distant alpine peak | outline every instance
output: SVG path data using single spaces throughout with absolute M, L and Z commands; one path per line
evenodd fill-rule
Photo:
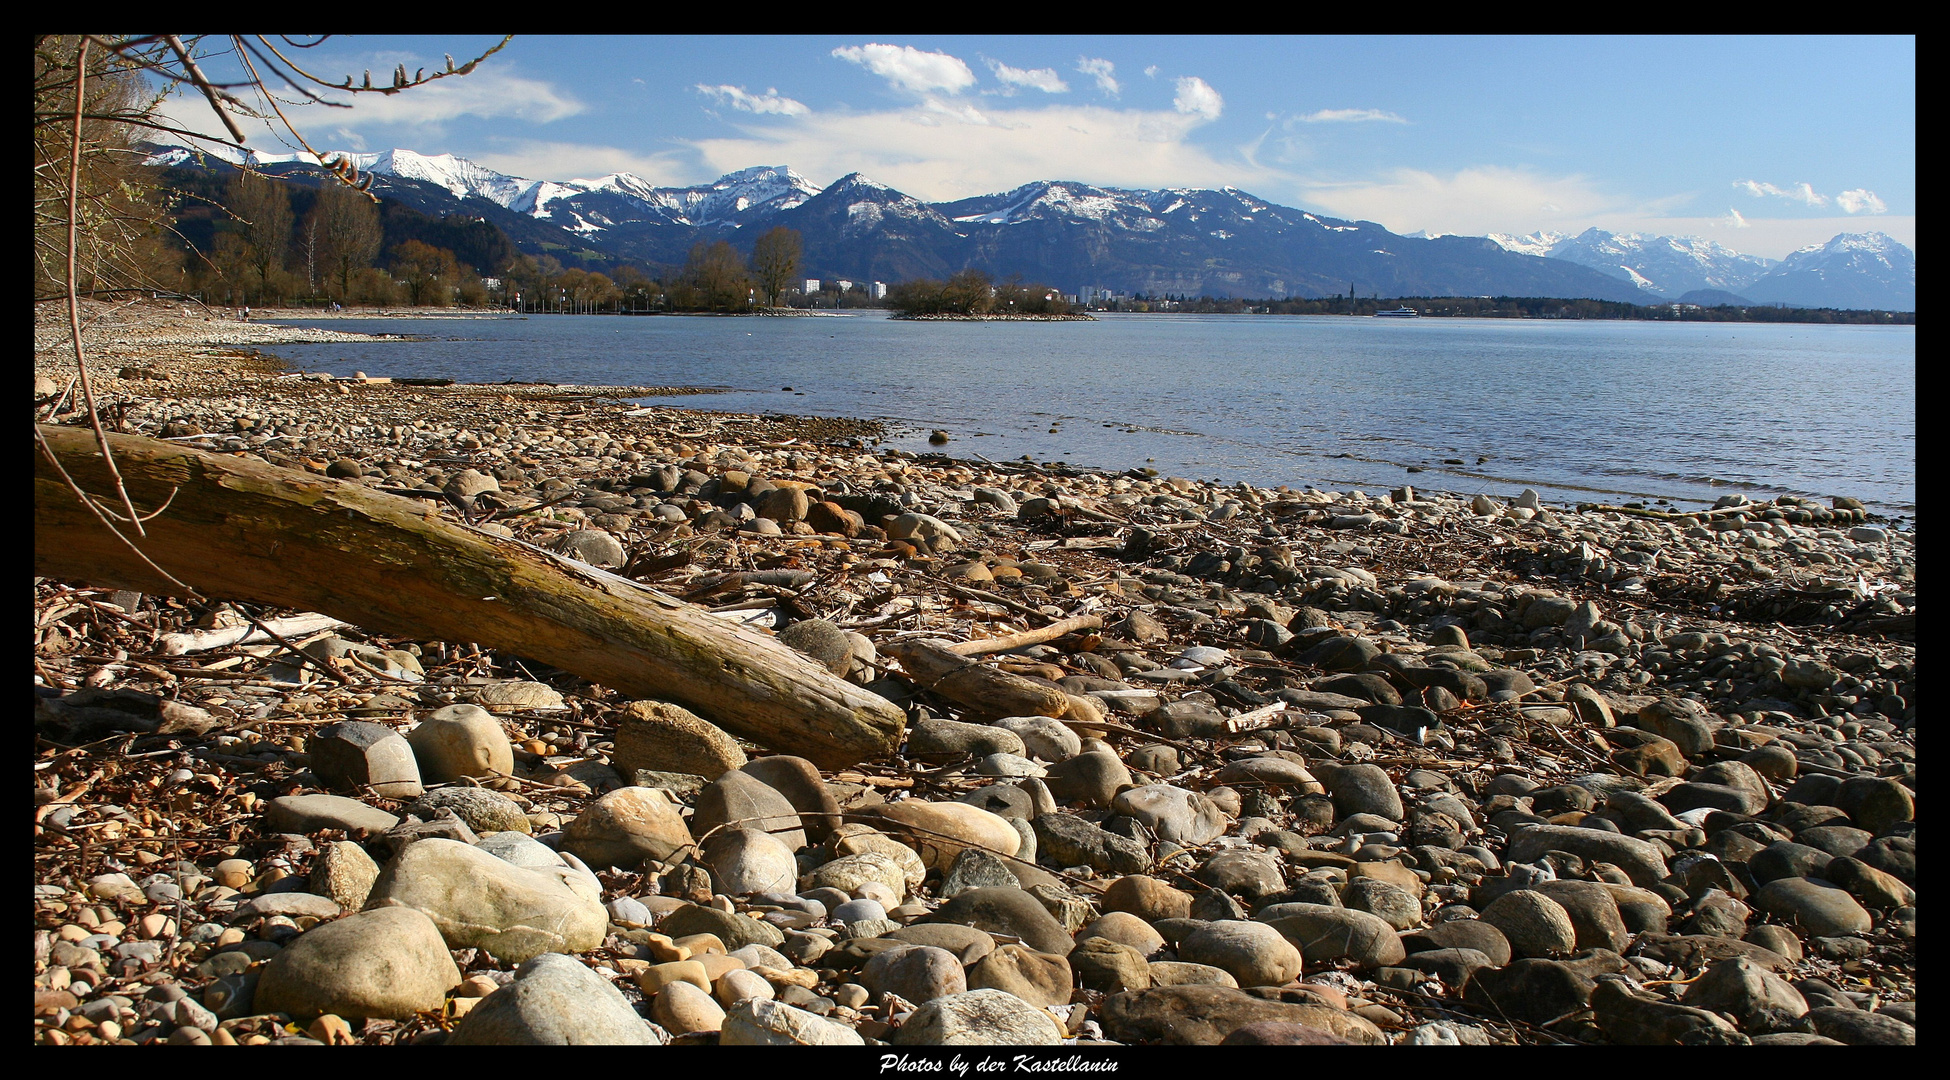
M 1571 238 L 1569 234 L 1546 229 L 1527 235 L 1519 235 L 1499 233 L 1489 233 L 1488 238 L 1506 250 L 1516 253 L 1547 257 L 1555 246 Z
M 1839 234 L 1824 243 L 1811 245 L 1797 250 L 1795 255 L 1821 253 L 1836 254 L 1858 252 L 1879 255 L 1886 255 L 1899 252 L 1915 257 L 1913 251 L 1886 234 L 1876 231 L 1864 233 Z

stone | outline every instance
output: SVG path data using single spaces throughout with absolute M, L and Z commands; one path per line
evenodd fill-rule
M 1826 883 L 1804 878 L 1783 878 L 1766 883 L 1753 895 L 1752 904 L 1758 909 L 1781 918 L 1793 918 L 1809 935 L 1824 937 L 1868 932 L 1873 924 L 1870 915 L 1849 893 Z
M 272 916 L 309 917 L 317 919 L 329 919 L 340 915 L 340 905 L 327 897 L 301 892 L 268 892 L 239 903 L 233 913 L 235 918 L 246 919 Z
M 1121 911 L 1110 911 L 1096 918 L 1076 934 L 1076 940 L 1079 944 L 1087 940 L 1104 939 L 1135 947 L 1143 956 L 1150 957 L 1166 944 L 1165 940 L 1149 923 L 1135 915 Z
M 807 1011 L 776 1000 L 748 999 L 727 1011 L 720 1031 L 719 1045 L 787 1046 L 792 1045 L 830 1045 L 861 1046 L 865 1042 L 857 1032 Z
M 1237 980 L 1228 972 L 1212 966 L 1178 961 L 1152 961 L 1149 966 L 1152 986 L 1210 985 L 1237 988 Z
M 1683 1001 L 1688 1005 L 1730 1015 L 1748 1034 L 1786 1030 L 1809 1011 L 1808 1004 L 1799 991 L 1778 975 L 1744 957 L 1737 957 L 1715 962 L 1685 990 Z
M 621 776 L 633 776 L 636 770 L 687 773 L 713 779 L 747 764 L 746 756 L 732 736 L 680 706 L 663 702 L 643 700 L 626 703 L 618 717 L 610 763 Z
M 558 853 L 530 836 L 513 832 L 502 832 L 483 837 L 476 846 L 500 859 L 525 868 L 547 870 L 567 866 Z
M 770 983 L 757 972 L 743 968 L 733 968 L 718 976 L 714 989 L 716 999 L 728 1007 L 735 1007 L 739 1002 L 750 999 L 772 999 L 778 996 Z
M 551 550 L 592 566 L 607 569 L 623 568 L 627 560 L 627 554 L 619 541 L 608 532 L 598 529 L 582 529 L 569 532 L 551 541 L 548 546 Z
M 521 806 L 499 792 L 484 788 L 457 786 L 426 793 L 408 812 L 430 821 L 443 809 L 450 810 L 476 833 L 504 832 L 531 833 L 533 827 Z
M 822 844 L 841 823 L 841 812 L 837 799 L 821 778 L 817 766 L 804 758 L 787 755 L 771 755 L 746 762 L 740 769 L 778 791 L 799 812 L 801 825 L 810 844 Z
M 1202 794 L 1167 784 L 1155 784 L 1125 789 L 1113 797 L 1112 808 L 1137 820 L 1162 842 L 1188 847 L 1202 846 L 1223 835 L 1230 823 L 1223 811 Z
M 844 677 L 851 667 L 853 659 L 853 646 L 846 631 L 826 619 L 808 619 L 795 622 L 778 633 L 778 640 L 809 657 L 835 675 Z
M 1127 875 L 1113 882 L 1100 899 L 1099 906 L 1106 912 L 1118 911 L 1130 913 L 1148 922 L 1166 918 L 1187 918 L 1190 912 L 1193 896 L 1157 878 L 1140 875 Z
M 783 794 L 749 773 L 730 770 L 705 787 L 698 797 L 691 827 L 699 836 L 721 826 L 760 830 L 771 834 L 795 852 L 806 846 L 807 840 L 797 810 Z
M 1067 959 L 1081 986 L 1087 989 L 1107 994 L 1148 988 L 1152 982 L 1145 952 L 1136 947 L 1103 936 L 1080 940 Z
M 1021 889 L 983 888 L 961 894 L 934 911 L 923 921 L 953 923 L 972 926 L 991 932 L 1013 935 L 1038 951 L 1066 955 L 1074 944 L 1069 933 L 1036 897 Z
M 1286 886 L 1279 858 L 1269 852 L 1257 850 L 1227 850 L 1214 855 L 1203 863 L 1196 872 L 1198 880 L 1217 889 L 1255 900 L 1278 893 Z
M 1490 1009 L 1510 1018 L 1533 1024 L 1542 1024 L 1587 1006 L 1596 988 L 1595 976 L 1587 970 L 1588 966 L 1566 961 L 1542 959 L 1519 959 L 1499 968 L 1488 968 L 1475 971 L 1463 989 L 1464 1001 Z
M 513 711 L 556 711 L 566 709 L 566 703 L 559 692 L 543 683 L 521 680 L 500 680 L 481 686 L 474 694 L 475 703 L 490 710 Z
M 1597 983 L 1590 1004 L 1599 1027 L 1615 1045 L 1636 1046 L 1688 1045 L 1743 1045 L 1749 1042 L 1729 1021 L 1706 1009 L 1672 1003 L 1633 989 L 1625 979 L 1604 979 Z
M 1127 767 L 1115 754 L 1102 750 L 1081 753 L 1050 766 L 1044 781 L 1059 803 L 1083 803 L 1093 808 L 1109 807 L 1120 789 L 1134 782 Z
M 682 980 L 663 985 L 653 998 L 651 1010 L 653 1020 L 668 1031 L 676 1035 L 721 1030 L 726 1014 L 724 1008 L 707 992 L 687 981 Z
M 790 892 L 797 883 L 797 864 L 792 849 L 771 834 L 753 829 L 739 829 L 721 832 L 705 842 L 699 861 L 711 871 L 716 891 L 732 896 Z
M 962 963 L 955 954 L 938 947 L 918 945 L 900 949 L 890 949 L 877 953 L 863 969 L 861 981 L 871 990 L 882 995 L 892 995 L 913 1004 L 922 1004 L 937 998 L 967 992 L 967 982 Z
M 1835 856 L 1821 849 L 1788 841 L 1779 841 L 1751 855 L 1747 861 L 1754 879 L 1763 884 L 1776 880 L 1825 874 Z
M 400 823 L 398 817 L 349 798 L 327 795 L 293 795 L 272 799 L 264 812 L 266 826 L 276 832 L 311 833 L 326 829 L 336 829 L 348 832 L 365 831 L 371 833 L 383 833 Z
M 561 847 L 595 867 L 616 867 L 633 871 L 647 859 L 663 861 L 692 844 L 693 835 L 675 805 L 657 788 L 627 787 L 612 791 L 591 803 L 565 828 Z
M 1132 839 L 1112 833 L 1077 816 L 1060 812 L 1040 815 L 1032 823 L 1037 839 L 1039 853 L 1052 859 L 1060 866 L 1088 866 L 1101 872 L 1124 874 L 1139 872 L 1148 868 L 1151 860 L 1143 845 Z
M 1322 764 L 1314 770 L 1331 795 L 1337 816 L 1344 817 L 1361 813 L 1371 813 L 1392 821 L 1403 821 L 1404 813 L 1399 793 L 1385 771 L 1374 765 L 1360 764 L 1345 766 Z
M 1612 863 L 1625 871 L 1635 886 L 1649 888 L 1664 880 L 1670 874 L 1660 850 L 1646 841 L 1616 833 L 1570 826 L 1528 824 L 1520 826 L 1511 833 L 1504 857 L 1507 862 L 1534 862 L 1547 851 L 1561 850 L 1592 861 Z
M 883 936 L 888 939 L 909 944 L 937 947 L 953 954 L 964 967 L 972 966 L 995 949 L 995 940 L 988 933 L 969 926 L 941 923 L 916 923 L 897 929 Z
M 1388 923 L 1369 913 L 1316 904 L 1281 904 L 1279 917 L 1268 918 L 1263 911 L 1261 918 L 1301 950 L 1305 961 L 1310 964 L 1346 958 L 1362 969 L 1397 965 L 1406 954 L 1400 938 Z
M 1563 907 L 1541 892 L 1529 889 L 1520 889 L 1503 894 L 1485 908 L 1479 918 L 1503 933 L 1517 957 L 1550 957 L 1570 954 L 1575 948 L 1576 936 L 1570 917 Z
M 929 760 L 943 761 L 968 755 L 979 757 L 999 753 L 1021 755 L 1026 751 L 1022 739 L 1012 731 L 988 725 L 924 717 L 908 733 L 907 752 L 909 756 Z
M 1567 880 L 1552 880 L 1537 883 L 1531 888 L 1557 903 L 1568 915 L 1576 936 L 1575 949 L 1580 950 L 1600 948 L 1622 953 L 1629 941 L 1629 933 L 1612 888 L 1598 882 Z
M 673 938 L 681 938 L 694 934 L 712 934 L 729 950 L 735 950 L 754 943 L 775 949 L 784 944 L 785 936 L 782 930 L 761 920 L 699 904 L 688 904 L 670 911 L 658 924 L 657 931 Z
M 1301 974 L 1302 953 L 1274 927 L 1263 923 L 1239 921 L 1214 921 L 1178 943 L 1178 953 L 1181 960 L 1217 967 L 1230 973 L 1241 987 L 1282 985 Z
M 447 1045 L 658 1045 L 667 1041 L 667 1035 L 644 1021 L 612 984 L 572 957 L 546 952 L 527 960 L 516 970 L 514 980 L 482 1000 L 464 1016 L 449 1037 Z
M 1852 857 L 1838 857 L 1828 864 L 1824 877 L 1845 889 L 1867 907 L 1886 910 L 1915 905 L 1916 892 L 1898 878 Z
M 976 989 L 955 995 L 937 998 L 918 1007 L 889 1039 L 893 1045 L 910 1046 L 996 1045 L 1007 1046 L 1053 1046 L 1062 1044 L 1065 1033 L 1048 1013 L 1012 994 L 993 989 Z
M 457 704 L 440 708 L 404 736 L 412 747 L 424 781 L 437 784 L 454 782 L 463 777 L 488 778 L 497 775 L 513 775 L 512 745 L 500 722 L 488 711 L 476 705 Z
M 1298 1024 L 1349 1041 L 1367 1045 L 1385 1045 L 1387 1037 L 1370 1020 L 1330 1006 L 1269 1000 L 1233 988 L 1205 985 L 1177 985 L 1112 995 L 1102 1003 L 1102 1022 L 1106 1035 L 1119 1042 L 1176 1045 L 1218 1045 L 1236 1031 L 1256 1023 Z
M 1074 983 L 1073 970 L 1064 955 L 1040 952 L 1026 945 L 1010 943 L 997 945 L 967 969 L 968 989 L 994 989 L 1012 994 L 1037 1007 L 1069 1004 Z
M 658 994 L 679 983 L 687 984 L 708 994 L 711 987 L 710 972 L 701 961 L 688 959 L 653 964 L 638 972 L 635 978 L 639 987 L 645 994 Z
M 1457 949 L 1477 951 L 1488 957 L 1493 966 L 1501 967 L 1510 963 L 1513 956 L 1512 947 L 1502 931 L 1478 918 L 1447 919 L 1401 937 L 1403 944 L 1410 956 L 1422 951 Z
M 348 1018 L 410 1019 L 417 1012 L 440 1009 L 447 991 L 462 981 L 439 927 L 421 911 L 398 907 L 357 913 L 316 927 L 294 939 L 264 965 L 252 998 L 252 1007 L 264 1012 L 282 1012 L 307 1020 L 329 1013 Z
M 1361 878 L 1350 881 L 1341 897 L 1344 906 L 1350 909 L 1368 912 L 1384 920 L 1397 930 L 1406 930 L 1418 926 L 1422 920 L 1422 905 L 1413 895 L 1395 884 L 1373 878 Z
M 899 833 L 905 825 L 912 834 L 912 846 L 919 854 L 927 869 L 945 872 L 964 848 L 971 846 L 982 847 L 1004 856 L 1015 856 L 1023 843 L 1015 828 L 1001 817 L 965 803 L 954 802 L 930 803 L 914 799 L 873 807 L 887 832 Z
M 1842 809 L 1856 824 L 1874 834 L 1884 833 L 1897 823 L 1914 820 L 1915 811 L 1914 797 L 1903 784 L 1893 778 L 1857 776 L 1844 780 L 1834 798 L 1834 805 Z
M 380 873 L 380 868 L 360 845 L 350 841 L 336 841 L 326 844 L 314 860 L 307 885 L 312 893 L 329 898 L 345 910 L 357 911 L 363 908 Z
M 320 727 L 307 741 L 312 770 L 323 787 L 346 790 L 369 788 L 377 796 L 394 799 L 411 799 L 424 793 L 420 771 L 411 744 L 387 725 L 362 721 L 345 721 Z
M 1847 1045 L 1861 1046 L 1884 1045 L 1915 1046 L 1916 1032 L 1913 1026 L 1886 1014 L 1850 1008 L 1824 1007 L 1811 1010 L 1808 1014 L 1816 1033 Z
M 1046 762 L 1063 761 L 1081 752 L 1081 740 L 1077 733 L 1057 719 L 1039 716 L 1000 717 L 991 726 L 1017 734 L 1028 755 Z
M 814 870 L 811 876 L 813 888 L 833 888 L 850 895 L 869 882 L 879 883 L 890 890 L 897 902 L 906 896 L 908 885 L 908 874 L 896 857 L 880 852 L 866 852 L 861 854 L 844 856 L 823 864 Z
M 997 887 L 1018 888 L 1022 885 L 1019 878 L 1001 858 L 982 848 L 966 848 L 957 856 L 936 893 L 945 900 L 976 888 Z
M 1477 970 L 1495 966 L 1487 955 L 1475 949 L 1444 948 L 1409 953 L 1400 963 L 1400 967 L 1437 976 L 1449 987 L 1460 989 Z
M 411 908 L 428 915 L 452 948 L 479 947 L 507 963 L 519 963 L 543 952 L 579 952 L 595 948 L 604 938 L 609 918 L 600 901 L 601 885 L 585 869 L 525 869 L 476 848 L 452 840 L 428 839 L 409 845 L 383 870 L 368 899 L 368 909 Z

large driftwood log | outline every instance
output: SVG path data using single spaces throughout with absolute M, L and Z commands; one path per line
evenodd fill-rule
M 711 616 L 663 593 L 528 545 L 448 522 L 420 503 L 249 458 L 212 454 L 139 437 L 110 435 L 110 444 L 135 505 L 145 511 L 168 504 L 139 543 L 150 560 L 205 596 L 322 612 L 367 629 L 407 637 L 474 642 L 548 663 L 629 695 L 670 699 L 755 742 L 833 769 L 888 754 L 898 745 L 905 716 L 886 699 L 843 681 L 775 639 Z M 34 491 L 36 574 L 169 595 L 181 592 L 144 565 L 78 501 L 37 448 Z M 107 469 L 86 429 L 48 426 L 39 429 L 69 475 L 91 494 L 113 495 Z
M 1071 708 L 1069 697 L 1061 689 L 974 662 L 941 645 L 921 640 L 907 640 L 883 646 L 881 651 L 899 661 L 911 682 L 987 716 L 1062 716 Z

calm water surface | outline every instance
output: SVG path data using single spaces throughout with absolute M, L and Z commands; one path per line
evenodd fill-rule
M 1109 315 L 1094 323 L 909 323 L 867 314 L 816 318 L 714 318 L 563 316 L 453 320 L 332 320 L 309 324 L 358 332 L 428 335 L 433 341 L 277 346 L 276 352 L 309 371 L 501 381 L 728 387 L 723 393 L 659 401 L 697 408 L 879 418 L 894 423 L 893 446 L 924 451 L 929 429 L 949 431 L 948 453 L 1120 469 L 1147 464 L 1169 475 L 1337 489 L 1399 486 L 1508 496 L 1529 485 L 1551 500 L 1667 499 L 1686 507 L 1727 494 L 1857 497 L 1882 514 L 1913 515 L 1915 495 L 1915 339 L 1913 327 L 1253 316 Z

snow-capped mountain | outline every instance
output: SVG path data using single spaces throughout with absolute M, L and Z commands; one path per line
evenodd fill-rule
M 1507 250 L 1570 261 L 1631 282 L 1646 292 L 1670 299 L 1692 291 L 1707 289 L 1737 293 L 1769 272 L 1775 261 L 1742 254 L 1713 241 L 1695 237 L 1678 237 L 1631 233 L 1614 233 L 1594 228 L 1575 236 L 1547 231 L 1524 236 L 1493 234 L 1489 237 Z
M 1907 247 L 1880 231 L 1857 234 L 1840 234 L 1824 244 L 1807 246 L 1789 254 L 1773 271 L 1741 291 L 1756 301 L 1786 303 L 1790 305 L 1915 311 L 1916 300 L 1915 254 Z

